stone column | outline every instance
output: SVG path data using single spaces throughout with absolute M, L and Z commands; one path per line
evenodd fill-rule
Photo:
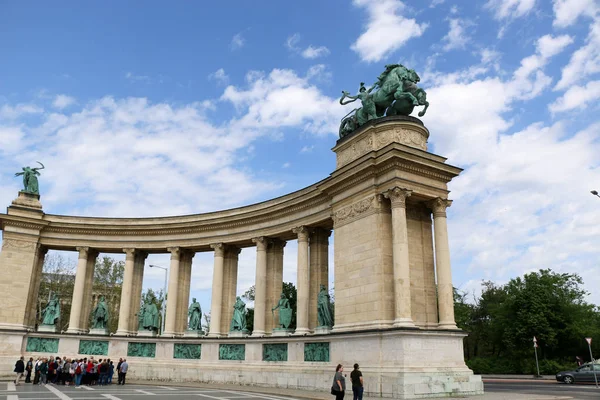
M 266 334 L 271 334 L 275 328 L 279 326 L 277 314 L 272 312 L 271 309 L 276 306 L 283 290 L 283 253 L 286 242 L 278 239 L 272 239 L 267 248 L 267 286 L 266 290 L 267 294 L 266 311 L 265 319 L 266 317 L 265 330 Z
M 30 284 L 29 295 L 32 299 L 28 299 L 28 306 L 26 310 L 24 322 L 27 328 L 33 329 L 37 322 L 37 303 L 39 295 L 39 290 L 41 281 L 44 262 L 48 249 L 44 247 L 38 246 L 36 260 L 32 278 Z
M 116 335 L 125 336 L 132 333 L 130 323 L 129 325 L 132 297 L 132 296 L 135 255 L 135 249 L 131 248 L 122 249 L 126 254 L 126 258 L 124 270 L 124 275 L 121 295 L 121 299 L 119 313 L 118 327 Z
M 211 319 L 209 336 L 217 337 L 221 335 L 221 313 L 223 293 L 223 280 L 224 258 L 224 251 L 225 247 L 223 243 L 219 243 L 210 245 L 214 250 L 214 265 L 212 289 L 211 310 Z
M 169 274 L 167 304 L 165 322 L 165 329 L 162 335 L 165 336 L 172 336 L 176 335 L 176 329 L 178 296 L 177 294 L 179 285 L 180 261 L 181 252 L 179 247 L 175 247 L 166 249 L 171 253 L 171 258 Z
M 318 326 L 317 307 L 317 303 L 320 286 L 323 285 L 328 289 L 328 276 L 329 272 L 328 265 L 328 252 L 329 238 L 332 230 L 317 228 L 310 234 L 310 261 L 309 274 L 310 278 L 309 301 L 309 328 L 312 332 Z
M 434 236 L 438 297 L 439 319 L 439 328 L 444 329 L 457 329 L 454 317 L 454 307 L 453 290 L 447 226 L 446 208 L 450 206 L 452 201 L 447 199 L 437 198 L 428 203 L 434 214 Z
M 132 283 L 132 297 L 131 306 L 129 314 L 130 315 L 129 322 L 129 329 L 133 332 L 140 331 L 138 313 L 140 312 L 141 298 L 142 294 L 145 263 L 148 253 L 137 250 L 134 259 L 134 269 Z
M 93 284 L 96 264 L 99 253 L 96 250 L 90 249 L 88 253 L 86 269 L 85 286 L 82 304 L 82 310 L 80 322 L 80 328 L 85 332 L 89 332 L 89 327 L 90 315 L 93 309 L 94 299 L 92 298 L 93 290 Z
M 297 313 L 296 317 L 297 325 L 295 333 L 297 335 L 307 334 L 310 332 L 309 327 L 309 286 L 310 282 L 309 277 L 309 228 L 305 226 L 301 226 L 293 229 L 293 232 L 298 235 L 298 252 L 297 275 Z
M 239 255 L 242 249 L 227 245 L 224 257 L 224 280 L 223 295 L 221 313 L 221 332 L 224 334 L 229 332 L 230 327 L 233 314 L 233 309 L 236 299 L 237 287 L 238 265 Z
M 251 239 L 257 245 L 256 266 L 255 291 L 254 328 L 252 334 L 253 337 L 265 335 L 265 324 L 266 320 L 265 315 L 267 291 L 267 248 L 269 241 L 267 237 L 259 237 Z
M 179 279 L 180 283 L 178 290 L 177 319 L 175 327 L 176 335 L 181 336 L 187 331 L 188 325 L 188 318 L 187 314 L 189 306 L 191 282 L 191 273 L 193 257 L 195 253 L 192 251 L 186 250 L 182 252 L 180 262 L 180 275 Z
M 392 248 L 394 287 L 395 316 L 394 323 L 394 327 L 414 327 L 411 311 L 411 290 L 408 237 L 408 230 L 406 212 L 406 199 L 412 194 L 411 190 L 395 187 L 385 192 L 383 196 L 390 200 L 391 204 L 392 232 Z
M 83 329 L 81 326 L 82 312 L 84 300 L 84 293 L 86 285 L 86 272 L 89 249 L 88 247 L 76 247 L 79 254 L 75 278 L 75 282 L 72 296 L 70 318 L 67 333 L 83 333 Z

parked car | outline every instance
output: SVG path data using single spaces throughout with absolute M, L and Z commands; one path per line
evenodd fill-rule
M 600 382 L 600 364 L 587 363 L 580 366 L 572 371 L 561 371 L 556 374 L 556 381 L 563 382 L 569 384 L 576 382 L 595 382 L 594 371 Z

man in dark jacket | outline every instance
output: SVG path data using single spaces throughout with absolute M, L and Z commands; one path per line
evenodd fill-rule
M 26 376 L 25 383 L 31 383 L 31 376 L 33 369 L 34 364 L 32 356 L 29 361 L 26 364 Z
M 14 371 L 16 374 L 15 385 L 19 385 L 20 381 L 21 377 L 22 379 L 25 371 L 24 357 L 22 355 L 19 360 L 16 362 Z

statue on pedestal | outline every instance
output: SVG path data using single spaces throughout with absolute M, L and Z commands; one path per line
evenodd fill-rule
M 284 293 L 282 293 L 279 301 L 276 307 L 272 308 L 272 312 L 279 308 L 279 327 L 283 329 L 288 329 L 291 323 L 293 310 L 292 309 L 289 301 L 286 297 Z
M 41 166 L 36 168 L 31 168 L 28 166 L 22 168 L 23 172 L 15 173 L 15 176 L 23 176 L 23 185 L 24 187 L 23 192 L 39 195 L 39 186 L 37 176 L 40 176 L 40 173 L 38 171 L 45 168 L 43 164 L 38 161 Z
M 55 326 L 60 316 L 60 302 L 55 292 L 51 296 L 50 300 L 47 305 L 43 311 L 42 315 L 43 315 L 42 325 L 46 325 Z
M 196 298 L 193 298 L 188 310 L 189 323 L 188 324 L 188 330 L 195 331 L 201 331 L 201 322 L 202 312 L 200 304 L 196 300 Z
M 141 307 L 140 312 L 138 316 L 140 323 L 139 330 L 146 330 L 154 332 L 158 331 L 159 327 L 158 313 L 158 309 L 155 303 L 148 303 L 150 304 L 145 304 Z
M 239 331 L 241 332 L 246 331 L 246 319 L 247 311 L 245 307 L 245 303 L 241 300 L 242 299 L 238 296 L 234 305 L 234 311 L 230 329 L 230 331 L 234 332 Z
M 109 317 L 107 304 L 106 304 L 104 296 L 101 296 L 92 314 L 92 329 L 106 329 L 108 324 Z
M 318 325 L 321 327 L 333 327 L 333 316 L 331 310 L 330 298 L 328 293 L 324 285 L 320 285 L 320 291 L 318 295 L 317 309 Z

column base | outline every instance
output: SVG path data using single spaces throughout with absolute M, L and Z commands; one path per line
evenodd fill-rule
M 417 328 L 412 320 L 413 319 L 406 318 L 404 319 L 396 319 L 393 324 L 393 327 L 402 327 Z
M 187 330 L 184 334 L 183 336 L 186 337 L 200 338 L 205 336 L 205 334 L 202 330 L 196 331 L 198 330 Z
M 459 330 L 455 322 L 440 322 L 438 325 L 438 329 L 444 329 Z
M 216 338 L 224 336 L 226 336 L 227 335 L 220 332 L 209 332 L 207 336 L 212 338 Z
M 327 326 L 318 326 L 320 327 L 316 327 L 314 333 L 315 335 L 330 334 L 332 329 L 331 327 Z
M 272 336 L 275 337 L 281 337 L 288 336 L 292 334 L 293 334 L 293 330 L 285 328 L 275 328 L 273 331 Z
M 135 336 L 136 334 L 136 332 L 121 330 L 117 330 L 117 332 L 113 335 L 116 336 L 120 336 L 124 337 L 129 336 Z
M 297 328 L 294 333 L 293 335 L 298 336 L 308 335 L 311 333 L 309 329 L 307 328 Z
M 228 337 L 233 338 L 241 338 L 246 337 L 249 335 L 249 331 L 248 330 L 245 330 L 241 331 L 231 331 L 228 333 Z M 254 336 L 254 335 L 255 334 L 251 335 Z
M 250 336 L 251 337 L 261 337 L 266 336 L 266 332 L 261 330 L 254 330 Z
M 73 334 L 84 334 L 87 332 L 83 329 L 77 328 L 68 328 L 66 332 L 64 333 Z M 40 327 L 41 329 L 41 324 Z
M 39 325 L 37 331 L 40 332 L 46 332 L 59 333 L 59 330 L 57 326 L 53 325 Z
M 156 331 L 143 330 L 139 330 L 137 333 L 137 336 L 140 337 L 156 337 L 158 336 Z M 172 334 L 170 334 L 164 333 L 164 334 L 160 336 L 172 336 Z
M 96 335 L 105 336 L 109 335 L 109 332 L 107 328 L 98 328 L 94 329 L 90 329 L 89 333 L 87 334 L 92 335 Z M 67 332 L 68 334 L 68 331 Z

